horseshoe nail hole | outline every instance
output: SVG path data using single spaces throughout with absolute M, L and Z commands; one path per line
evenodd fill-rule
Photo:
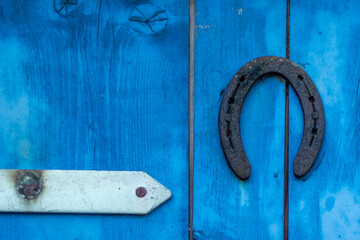
M 233 143 L 231 139 L 231 137 L 229 140 L 231 149 L 233 150 L 234 148 Z
M 312 96 L 309 96 L 309 100 L 310 102 L 314 102 L 315 100 L 316 99 Z
M 312 117 L 314 120 L 315 122 L 319 117 L 319 113 L 316 111 L 315 111 L 312 113 Z
M 226 114 L 229 114 L 230 116 L 231 112 L 231 106 L 228 106 L 228 108 Z
M 226 133 L 227 137 L 231 137 L 231 131 L 230 130 L 226 130 Z
M 304 80 L 303 79 L 303 76 L 299 74 L 298 76 L 297 76 L 300 81 Z
M 312 145 L 314 140 L 314 136 L 312 136 L 309 144 L 310 148 Z
M 229 97 L 228 102 L 228 104 L 233 104 L 235 100 L 233 99 L 235 98 Z
M 317 128 L 312 128 L 312 132 L 310 132 L 314 135 L 316 135 L 318 130 Z
M 239 80 L 240 82 L 244 82 L 246 79 L 246 75 L 242 75 Z

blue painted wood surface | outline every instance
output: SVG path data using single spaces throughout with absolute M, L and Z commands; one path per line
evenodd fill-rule
M 305 180 L 297 180 L 290 174 L 290 206 L 289 239 L 360 239 L 360 153 L 359 142 L 360 120 L 359 73 L 360 63 L 359 59 L 360 49 L 359 41 L 360 31 L 360 20 L 359 16 L 360 2 L 354 1 L 339 2 L 332 0 L 321 0 L 319 1 L 291 1 L 291 33 L 290 37 L 291 45 L 291 60 L 301 64 L 312 79 L 317 87 L 324 105 L 326 123 L 326 127 L 323 145 L 314 170 Z M 303 121 L 301 108 L 294 92 L 290 92 L 290 161 L 294 158 L 299 146 L 301 138 Z
M 246 181 L 241 181 L 232 173 L 225 160 L 220 141 L 217 123 L 220 104 L 225 88 L 237 71 L 247 62 L 257 57 L 268 55 L 285 56 L 285 23 L 286 1 L 212 1 L 196 1 L 196 25 L 197 29 L 195 43 L 195 155 L 194 232 L 194 238 L 198 240 L 219 239 L 283 239 L 283 194 L 285 99 L 284 89 L 286 84 L 273 77 L 258 81 L 253 87 L 245 101 L 241 117 L 241 134 L 245 148 L 252 166 L 252 172 L 250 178 Z
M 9 168 L 128 170 L 144 170 L 173 191 L 173 199 L 146 217 L 141 216 L 42 214 L 0 214 L 0 239 L 83 239 L 187 239 L 188 215 L 187 129 L 188 1 L 112 1 L 108 0 L 84 1 L 62 8 L 60 2 L 10 1 L 0 2 L 0 168 Z M 238 69 L 253 58 L 266 55 L 285 56 L 285 1 L 196 1 L 195 82 L 195 150 L 194 239 L 283 239 L 284 90 L 285 84 L 276 78 L 268 78 L 255 84 L 245 102 L 241 118 L 241 135 L 252 166 L 252 174 L 249 180 L 243 182 L 236 178 L 227 165 L 220 145 L 217 122 L 221 98 L 228 83 Z M 289 225 L 290 239 L 360 239 L 359 106 L 359 17 L 360 3 L 354 2 L 319 1 L 291 1 L 291 60 L 303 66 L 316 85 L 323 100 L 326 118 L 326 131 L 322 150 L 311 174 L 300 180 L 293 176 L 290 164 L 290 218 Z M 294 158 L 301 141 L 303 120 L 301 107 L 295 93 L 290 90 L 290 163 Z
M 37 214 L 0 214 L 0 239 L 183 239 L 187 234 L 188 191 L 187 150 L 187 105 L 188 35 L 188 3 L 184 1 L 111 1 L 107 0 L 89 1 L 79 0 L 77 4 L 62 7 L 59 0 L 54 7 L 52 1 L 10 1 L 0 2 L 0 168 L 79 169 L 110 170 L 144 170 L 172 191 L 173 198 L 148 216 Z

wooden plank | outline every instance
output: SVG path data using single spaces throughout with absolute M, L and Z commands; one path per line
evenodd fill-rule
M 144 6 L 147 1 L 115 1 L 105 0 L 89 1 L 79 0 L 77 4 L 64 7 L 53 6 L 53 1 L 1 1 L 0 6 L 1 35 L 0 40 L 0 116 L 1 120 L 0 135 L 0 148 L 1 168 L 69 169 L 102 170 L 143 170 L 173 191 L 173 198 L 146 217 L 89 215 L 0 214 L 0 239 L 23 239 L 23 234 L 30 239 L 101 239 L 182 239 L 187 233 L 188 224 L 186 214 L 188 207 L 187 185 L 188 181 L 187 160 L 188 18 L 188 2 L 171 0 L 165 1 L 156 0 Z M 149 15 L 155 15 L 151 22 L 145 23 Z
M 359 17 L 360 3 L 356 1 L 348 1 L 340 4 L 336 0 L 322 0 L 318 1 L 291 1 L 291 54 L 290 59 L 302 65 L 316 85 L 324 105 L 326 124 L 325 134 L 322 149 L 312 173 L 303 180 L 299 180 L 290 175 L 290 216 L 289 235 L 290 239 L 360 239 L 360 203 L 359 138 L 360 123 L 359 72 L 360 63 L 359 58 L 360 48 L 359 39 L 360 31 L 359 27 L 360 21 Z M 301 140 L 303 122 L 301 108 L 293 90 L 290 94 L 290 163 L 294 158 Z
M 241 133 L 245 148 L 252 166 L 252 174 L 247 181 L 240 181 L 231 171 L 227 164 L 221 147 L 217 123 L 220 104 L 225 88 L 240 67 L 254 58 L 267 55 L 275 55 L 285 57 L 286 1 L 259 1 L 255 2 L 245 1 L 196 1 L 195 76 L 195 142 L 194 167 L 195 171 L 194 184 L 194 238 L 199 240 L 210 239 L 283 239 L 283 195 L 285 99 L 284 91 L 285 83 L 280 83 L 276 77 L 268 78 L 264 81 L 257 82 L 245 100 L 241 118 Z
M 193 200 L 194 194 L 194 115 L 195 117 L 194 109 L 195 105 L 194 104 L 195 97 L 194 88 L 195 66 L 195 0 L 190 0 L 189 3 L 189 98 L 188 102 L 189 108 L 188 127 L 189 135 L 189 150 L 188 148 L 189 153 L 188 157 L 189 165 L 189 215 L 188 213 L 189 225 L 188 227 L 189 231 L 189 240 L 193 240 L 193 206 L 194 198 Z

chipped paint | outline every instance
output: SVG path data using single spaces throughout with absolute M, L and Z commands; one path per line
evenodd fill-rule
M 278 239 L 279 237 L 280 236 L 281 236 L 282 227 L 280 226 L 278 225 L 280 224 L 274 223 L 270 225 L 268 229 L 269 231 L 270 236 L 272 236 L 272 239 Z
M 24 45 L 17 38 L 0 38 L 0 50 L 1 54 L 0 59 L 0 77 L 2 83 L 0 87 L 0 141 L 2 161 L 5 161 L 8 165 L 16 162 L 9 160 L 8 156 L 14 156 L 22 165 L 22 167 L 27 164 L 29 157 L 29 151 L 30 147 L 29 140 L 29 128 L 28 124 L 29 120 L 29 97 L 27 92 L 28 78 L 26 71 L 22 72 L 14 69 L 26 69 L 26 65 L 28 60 L 28 54 Z
M 301 200 L 299 203 L 299 209 L 300 211 L 304 209 L 306 205 L 306 204 L 305 200 Z
M 335 193 L 327 192 L 320 200 L 320 208 L 321 220 L 322 232 L 324 239 L 330 240 L 333 239 L 360 239 L 360 195 L 352 190 L 345 187 L 339 191 Z
M 204 30 L 210 28 L 210 25 L 198 25 L 198 29 L 200 30 Z
M 245 190 L 244 185 L 244 181 L 241 181 L 240 189 L 241 201 L 241 206 L 244 207 L 242 206 L 247 206 L 249 205 L 248 196 Z

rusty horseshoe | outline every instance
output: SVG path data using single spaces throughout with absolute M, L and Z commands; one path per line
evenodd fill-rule
M 289 60 L 284 58 L 271 56 L 267 56 L 254 59 L 242 67 L 235 75 L 227 87 L 221 104 L 218 122 L 219 129 L 222 147 L 228 163 L 233 172 L 242 180 L 249 178 L 251 170 L 251 167 L 243 146 L 240 133 L 240 116 L 243 103 L 247 94 L 253 85 L 259 78 L 270 75 L 277 75 L 287 79 L 294 89 L 300 101 L 303 110 L 304 118 L 304 124 L 303 135 L 300 148 L 293 162 L 295 177 L 302 177 L 309 172 L 315 161 L 320 150 L 324 134 L 325 124 L 325 119 L 323 105 L 319 94 L 314 84 L 308 75 L 300 66 Z

